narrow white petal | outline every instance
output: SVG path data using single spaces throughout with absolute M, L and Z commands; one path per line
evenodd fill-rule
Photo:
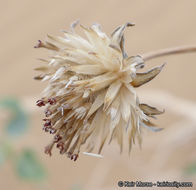
M 87 152 L 83 152 L 84 155 L 92 156 L 95 157 L 102 158 L 104 157 L 100 154 L 91 153 Z

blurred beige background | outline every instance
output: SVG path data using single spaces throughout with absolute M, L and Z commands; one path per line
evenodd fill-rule
M 29 133 L 15 144 L 18 149 L 27 145 L 32 146 L 39 154 L 41 160 L 46 166 L 49 172 L 49 180 L 44 185 L 43 189 L 53 190 L 51 189 L 66 190 L 71 188 L 79 183 L 85 190 L 120 189 L 117 185 L 118 180 L 133 180 L 154 181 L 159 180 L 195 181 L 195 176 L 187 177 L 183 175 L 183 169 L 188 164 L 196 160 L 196 153 L 195 149 L 196 139 L 196 54 L 186 54 L 156 59 L 147 63 L 147 68 L 167 62 L 166 66 L 160 75 L 150 83 L 138 90 L 141 99 L 166 110 L 165 114 L 159 117 L 156 123 L 166 129 L 159 133 L 144 131 L 143 146 L 141 151 L 138 145 L 134 146 L 130 158 L 128 157 L 125 149 L 123 154 L 119 156 L 119 150 L 115 143 L 110 146 L 105 146 L 103 153 L 104 159 L 85 156 L 81 154 L 79 160 L 75 163 L 60 155 L 56 150 L 51 158 L 43 153 L 44 147 L 52 137 L 43 133 L 41 129 L 42 112 L 33 105 L 46 84 L 32 80 L 36 73 L 33 69 L 41 64 L 36 58 L 46 58 L 47 52 L 42 49 L 34 49 L 33 47 L 39 39 L 45 40 L 46 34 L 61 35 L 60 30 L 69 28 L 70 23 L 77 19 L 84 25 L 88 26 L 95 22 L 100 23 L 103 30 L 109 34 L 115 27 L 128 21 L 135 22 L 136 26 L 126 30 L 126 48 L 129 55 L 135 55 L 158 49 L 181 45 L 196 44 L 196 0 L 190 0 L 122 0 L 61 0 L 53 1 L 39 0 L 32 1 L 26 0 L 10 1 L 1 0 L 0 5 L 0 47 L 0 98 L 10 95 L 20 98 L 24 106 L 31 115 L 31 127 Z M 35 185 L 25 183 L 15 177 L 8 162 L 8 164 L 0 170 L 0 188 L 7 190 L 39 189 Z

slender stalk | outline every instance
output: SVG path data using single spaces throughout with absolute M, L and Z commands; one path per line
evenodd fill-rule
M 163 56 L 176 54 L 187 53 L 196 52 L 196 45 L 192 45 L 188 46 L 182 46 L 170 48 L 163 49 L 147 53 L 146 53 L 142 55 L 141 55 L 144 61 L 146 61 L 156 58 Z

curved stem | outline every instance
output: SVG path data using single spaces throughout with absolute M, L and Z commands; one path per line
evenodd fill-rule
M 146 53 L 142 55 L 141 55 L 144 61 L 146 61 L 159 57 L 169 55 L 176 54 L 187 53 L 196 52 L 196 45 L 192 45 L 188 46 L 182 46 L 170 48 L 163 49 L 147 53 Z

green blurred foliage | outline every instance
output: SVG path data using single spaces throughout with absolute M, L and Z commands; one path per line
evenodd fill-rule
M 72 190 L 83 190 L 82 186 L 79 184 L 75 184 L 69 189 Z
M 22 153 L 18 156 L 16 163 L 16 169 L 18 176 L 20 176 L 22 179 L 35 182 L 39 182 L 45 179 L 46 179 L 46 172 L 43 166 L 39 161 L 35 152 L 30 149 L 24 149 Z
M 20 105 L 20 102 L 13 98 L 5 98 L 0 101 L 0 108 L 7 109 L 10 111 L 11 115 L 11 116 L 6 125 L 5 128 L 7 135 L 9 135 L 12 137 L 18 137 L 25 133 L 26 132 L 29 125 L 28 124 L 28 119 L 29 119 L 27 114 Z
M 40 182 L 46 179 L 46 177 L 47 177 L 45 168 L 39 160 L 37 154 L 31 149 L 33 148 L 25 148 L 19 153 L 15 150 L 14 143 L 17 138 L 13 138 L 16 137 L 20 137 L 26 133 L 29 126 L 29 116 L 20 104 L 20 103 L 17 99 L 13 98 L 5 98 L 0 100 L 0 109 L 7 109 L 10 113 L 11 115 L 7 123 L 5 123 L 4 129 L 4 133 L 0 138 L 0 167 L 4 164 L 6 160 L 8 160 L 13 163 L 14 167 L 14 172 L 22 179 L 29 182 Z
M 20 105 L 17 99 L 10 97 L 5 97 L 7 98 L 2 98 L 0 101 L 0 108 L 6 108 L 10 109 L 14 111 L 16 111 L 20 109 L 21 109 Z
M 0 166 L 2 166 L 5 162 L 5 161 L 9 159 L 12 153 L 12 148 L 9 144 L 5 142 L 1 142 L 0 145 Z
M 5 129 L 7 133 L 8 134 L 13 137 L 18 137 L 26 132 L 26 131 L 28 127 L 28 118 L 26 114 L 20 110 L 18 110 L 10 120 L 7 124 L 6 128 Z
M 188 175 L 196 175 L 196 162 L 195 162 L 193 163 L 192 163 L 185 168 L 185 174 Z

